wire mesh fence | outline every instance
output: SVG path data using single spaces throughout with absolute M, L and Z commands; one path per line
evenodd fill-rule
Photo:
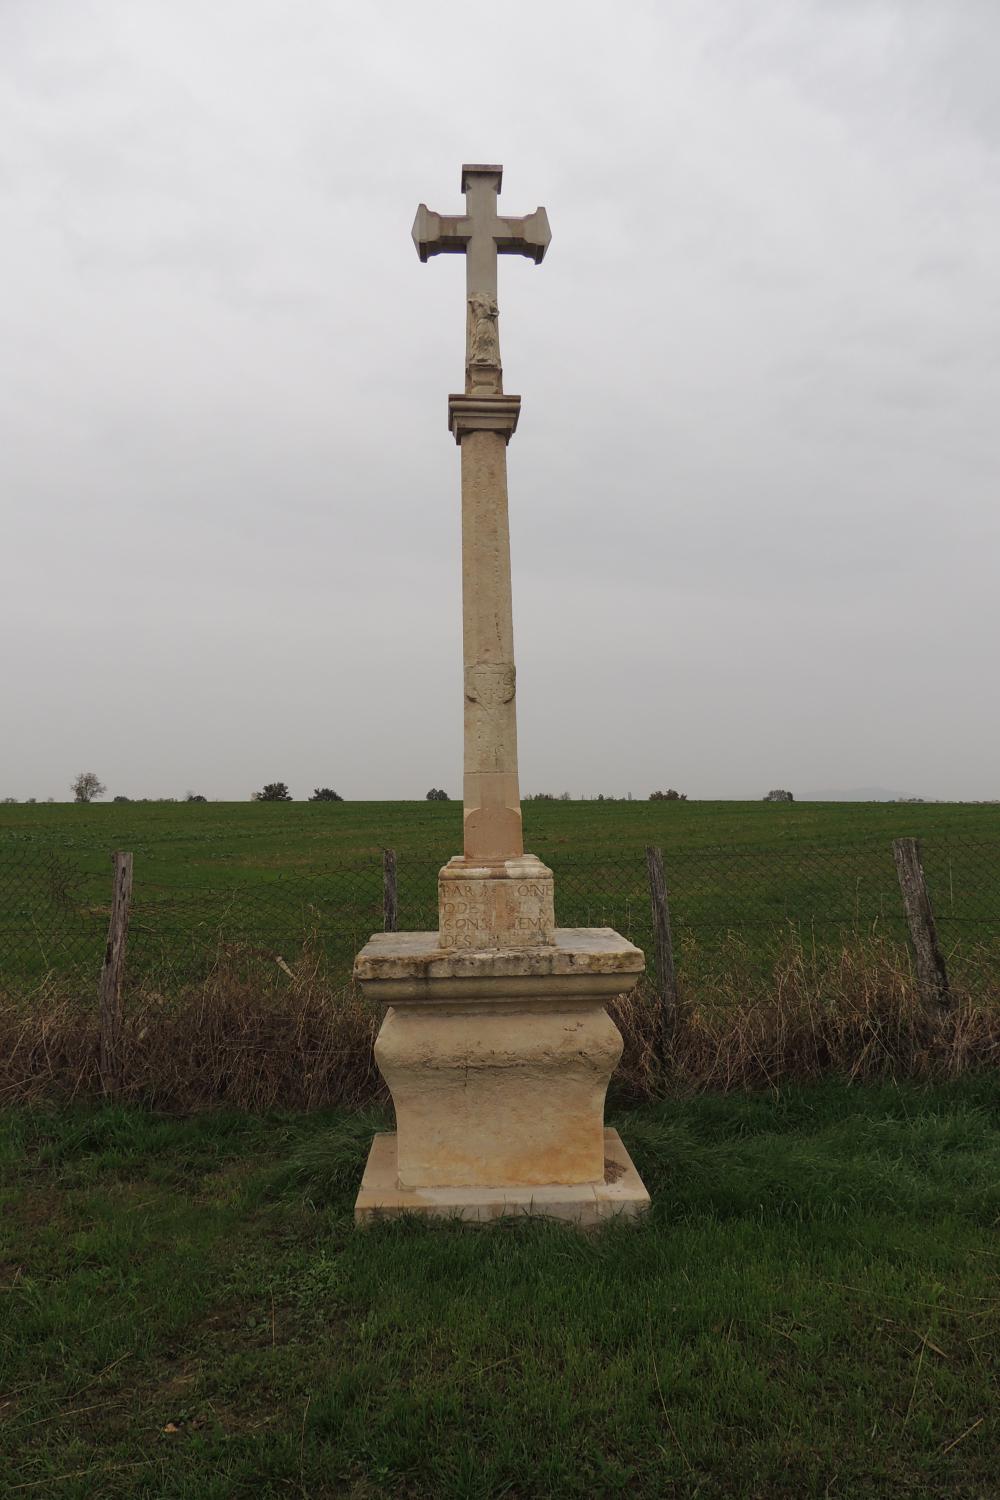
M 227 948 L 291 965 L 307 944 L 333 973 L 349 974 L 354 954 L 383 923 L 383 861 L 377 851 L 343 864 L 317 868 L 239 867 L 221 877 L 215 869 L 178 868 L 154 856 L 137 855 L 128 949 L 129 981 L 148 980 L 164 987 L 200 978 Z M 878 933 L 903 944 L 907 934 L 890 841 L 868 841 L 839 845 L 665 850 L 671 922 L 683 974 L 711 964 L 735 935 L 763 964 L 792 933 L 811 946 L 844 942 L 850 935 Z M 111 863 L 107 854 L 24 843 L 0 846 L 0 985 L 29 984 L 45 976 L 92 981 L 104 955 L 111 898 Z M 924 841 L 922 858 L 943 948 L 958 978 L 1000 961 L 1000 841 Z M 546 854 L 555 875 L 557 921 L 565 927 L 611 926 L 652 956 L 652 922 L 644 849 L 614 849 Z M 446 854 L 398 858 L 398 927 L 431 931 L 437 927 L 437 876 Z
M 130 976 L 147 976 L 162 985 L 203 976 L 222 948 L 235 947 L 290 963 L 306 942 L 318 948 L 331 968 L 349 969 L 355 952 L 382 923 L 382 858 L 373 856 L 365 861 L 304 874 L 275 872 L 251 880 L 240 875 L 196 885 L 155 870 L 145 870 L 137 857 L 129 928 L 128 969 Z M 99 972 L 106 943 L 111 896 L 110 860 L 98 870 L 91 859 L 65 851 L 31 849 L 14 855 L 0 850 L 0 977 L 8 981 L 37 979 L 48 974 L 71 977 Z

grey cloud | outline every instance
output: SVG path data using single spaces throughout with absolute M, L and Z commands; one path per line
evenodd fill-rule
M 892 785 L 928 795 L 995 796 L 1000 709 L 982 686 L 995 675 L 1000 296 L 999 101 L 993 83 L 1000 15 L 991 3 L 686 0 L 674 5 L 508 4 L 503 19 L 446 4 L 311 4 L 13 0 L 0 11 L 0 332 L 6 356 L 0 375 L 0 626 L 6 646 L 0 794 L 58 796 L 85 761 L 116 791 L 241 797 L 273 771 L 301 793 L 323 780 L 350 796 L 408 796 L 460 781 L 460 599 L 457 450 L 445 429 L 445 398 L 462 375 L 462 275 L 451 257 L 420 266 L 408 237 L 416 201 L 457 209 L 462 160 L 502 159 L 510 212 L 547 205 L 555 238 L 544 266 L 505 262 L 499 291 L 507 384 L 525 403 L 509 459 L 524 786 L 643 792 L 667 780 L 694 795 L 757 795 L 772 785 Z M 947 696 L 948 715 L 929 724 L 920 709 L 929 673 Z M 112 734 L 101 708 L 111 694 L 122 708 Z

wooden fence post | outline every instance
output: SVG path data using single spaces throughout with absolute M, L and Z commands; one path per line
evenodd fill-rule
M 395 849 L 383 848 L 383 895 L 384 931 L 393 932 L 398 931 L 398 899 L 397 876 L 397 859 Z
M 117 851 L 113 855 L 113 893 L 106 951 L 100 979 L 99 1035 L 100 1039 L 99 1071 L 104 1094 L 118 1094 L 121 1082 L 121 1037 L 123 1022 L 123 984 L 133 878 L 133 853 Z
M 918 989 L 925 1008 L 946 1011 L 952 1006 L 945 959 L 939 947 L 934 918 L 920 857 L 922 848 L 918 839 L 901 838 L 893 841 L 893 852 L 906 918 L 915 955 Z
M 678 996 L 669 915 L 667 892 L 662 851 L 659 847 L 646 846 L 646 855 L 651 903 L 657 991 L 660 1003 L 660 1049 L 662 1059 L 668 1056 L 676 1024 Z

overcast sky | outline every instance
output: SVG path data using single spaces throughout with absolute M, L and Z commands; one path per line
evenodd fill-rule
M 509 460 L 522 788 L 589 795 L 677 787 L 698 798 L 872 787 L 931 797 L 1000 797 L 1000 588 L 1000 7 L 995 0 L 662 0 L 658 3 L 342 3 L 320 0 L 1 0 L 0 30 L 0 795 L 67 798 L 74 773 L 93 768 L 113 793 L 243 799 L 266 780 L 285 779 L 297 798 L 325 783 L 349 798 L 421 797 L 431 784 L 461 795 L 462 720 L 459 455 L 446 426 L 446 396 L 463 382 L 464 270 L 457 256 L 419 263 L 409 235 L 416 204 L 457 213 L 462 161 L 504 163 L 503 213 L 547 207 L 554 238 L 544 265 L 507 257 L 499 273 L 506 388 L 524 401 Z

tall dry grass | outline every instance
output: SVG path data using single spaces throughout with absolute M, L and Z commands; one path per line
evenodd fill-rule
M 618 999 L 611 1010 L 626 1042 L 619 1083 L 636 1100 L 653 1097 L 665 1087 L 718 1092 L 772 1088 L 791 1081 L 808 1081 L 832 1074 L 859 1081 L 892 1078 L 941 1079 L 1000 1065 L 1000 973 L 991 954 L 984 954 L 973 990 L 953 985 L 953 1004 L 949 1012 L 929 1011 L 919 998 L 914 974 L 906 953 L 887 940 L 863 937 L 839 948 L 812 950 L 791 936 L 765 974 L 753 954 L 735 938 L 728 944 L 715 971 L 701 975 L 696 990 L 681 989 L 681 1005 L 667 1057 L 660 1056 L 655 995 L 648 984 Z M 967 971 L 975 971 L 974 956 L 970 954 Z
M 683 998 L 668 1055 L 661 1056 L 659 1011 L 654 990 L 646 981 L 610 1006 L 626 1045 L 613 1087 L 617 1096 L 637 1101 L 676 1091 L 757 1089 L 834 1074 L 856 1079 L 949 1077 L 1000 1064 L 1000 973 L 985 968 L 972 995 L 957 988 L 951 1012 L 931 1015 L 921 1006 L 905 952 L 877 939 L 859 940 L 839 949 L 813 952 L 792 937 L 767 972 L 735 939 Z M 295 964 L 278 966 L 227 948 L 204 981 L 168 995 L 143 985 L 129 992 L 121 1048 L 121 1097 L 169 1112 L 224 1106 L 253 1111 L 364 1107 L 387 1097 L 371 1052 L 380 1017 L 353 987 L 332 984 L 316 955 L 307 950 Z M 97 1096 L 100 1091 L 97 993 L 72 992 L 51 978 L 29 994 L 0 994 L 0 1104 Z
M 334 1104 L 354 1109 L 381 1097 L 383 1086 L 371 1052 L 379 1019 L 354 987 L 331 985 L 315 955 L 308 952 L 293 966 L 268 964 L 231 948 L 222 950 L 206 980 L 168 993 L 144 984 L 128 992 L 120 1054 L 120 1098 L 168 1111 L 190 1111 L 225 1105 L 239 1110 L 308 1110 Z M 70 992 L 50 979 L 29 994 L 0 995 L 0 1104 L 101 1094 L 97 996 Z

